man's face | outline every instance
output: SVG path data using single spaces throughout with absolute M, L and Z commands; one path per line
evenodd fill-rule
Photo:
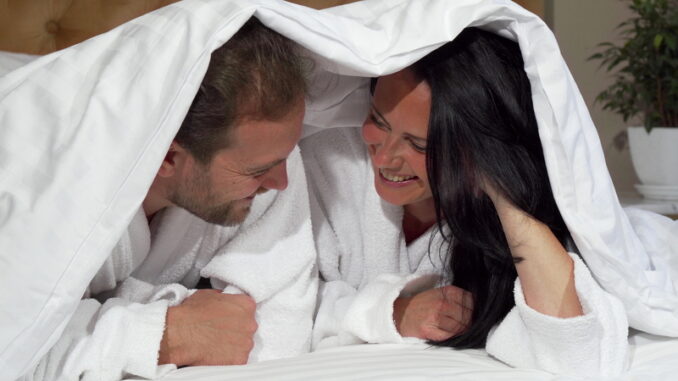
M 270 189 L 282 190 L 287 187 L 286 159 L 300 138 L 305 107 L 304 100 L 300 99 L 287 115 L 276 121 L 246 119 L 241 121 L 230 134 L 230 146 L 217 152 L 208 164 L 202 164 L 189 155 L 184 166 L 178 169 L 180 173 L 173 193 L 169 195 L 169 200 L 175 205 L 183 208 L 207 222 L 227 226 L 237 225 L 247 217 L 254 196 Z

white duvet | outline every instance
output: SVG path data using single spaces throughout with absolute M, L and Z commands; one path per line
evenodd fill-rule
M 83 43 L 40 58 L 0 78 L 0 359 L 1 379 L 15 379 L 37 361 L 58 338 L 91 279 L 121 235 L 146 194 L 157 169 L 196 92 L 208 64 L 211 51 L 222 44 L 252 15 L 306 47 L 317 63 L 317 73 L 306 121 L 308 134 L 318 128 L 347 125 L 363 98 L 354 96 L 365 78 L 398 71 L 452 38 L 467 25 L 480 26 L 519 41 L 532 87 L 534 105 L 554 196 L 585 261 L 600 284 L 623 301 L 632 326 L 659 335 L 678 336 L 678 262 L 678 222 L 640 211 L 622 210 L 606 168 L 598 136 L 580 94 L 564 62 L 552 33 L 540 19 L 507 0 L 370 0 L 321 12 L 274 0 L 185 0 L 141 17 Z

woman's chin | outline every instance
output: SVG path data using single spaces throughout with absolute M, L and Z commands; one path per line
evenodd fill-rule
M 385 189 L 381 186 L 377 184 L 375 188 L 380 198 L 390 204 L 398 206 L 404 206 L 410 203 L 409 197 L 406 197 L 403 195 L 390 189 Z

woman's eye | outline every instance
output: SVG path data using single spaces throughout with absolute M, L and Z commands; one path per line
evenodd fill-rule
M 423 146 L 414 142 L 415 141 L 410 141 L 410 144 L 414 150 L 421 153 L 425 153 L 426 151 L 426 146 Z
M 370 116 L 370 120 L 379 128 L 386 131 L 389 131 L 390 129 L 386 124 L 381 121 L 372 114 Z

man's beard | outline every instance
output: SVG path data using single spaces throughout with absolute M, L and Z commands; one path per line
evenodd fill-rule
M 186 210 L 197 217 L 209 223 L 225 226 L 235 226 L 241 224 L 249 214 L 250 206 L 238 207 L 235 201 L 229 201 L 218 204 L 216 195 L 212 192 L 213 188 L 210 180 L 207 174 L 207 170 L 196 170 L 195 175 L 185 182 L 179 185 L 169 199 L 173 204 Z

